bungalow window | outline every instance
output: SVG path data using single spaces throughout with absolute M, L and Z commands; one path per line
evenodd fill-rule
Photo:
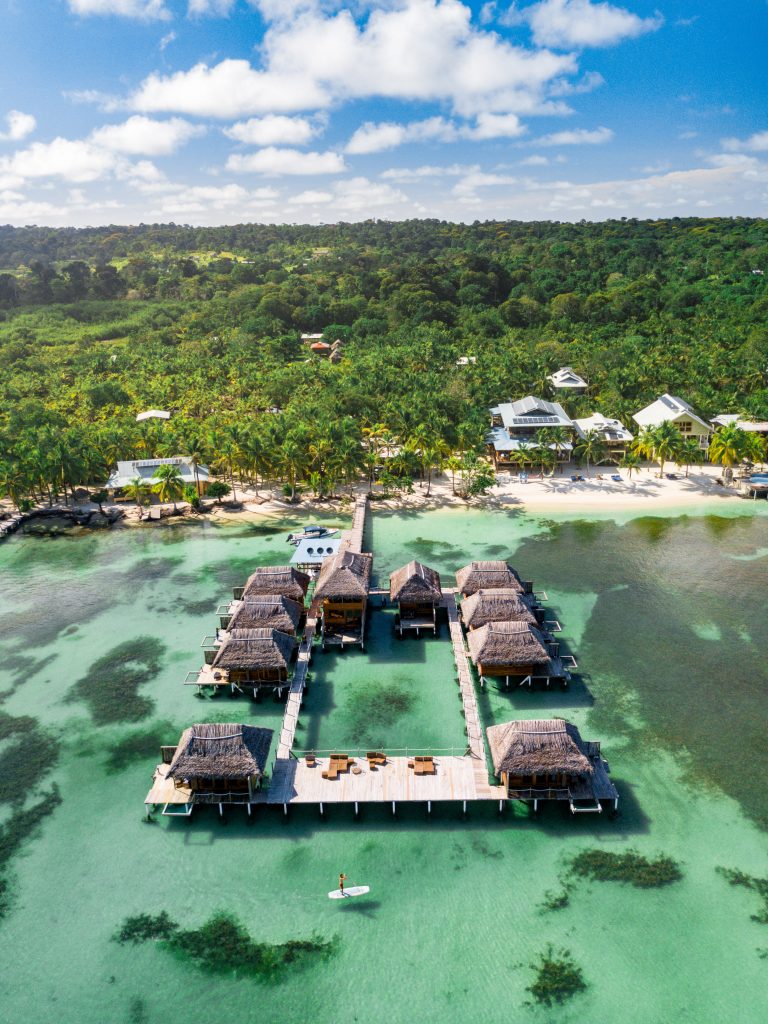
M 681 433 L 690 433 L 692 429 L 692 423 L 689 421 L 681 421 L 678 423 L 678 427 Z

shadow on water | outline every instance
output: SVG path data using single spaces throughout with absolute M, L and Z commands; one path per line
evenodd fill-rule
M 339 901 L 339 911 L 346 914 L 350 914 L 367 918 L 374 919 L 378 910 L 382 907 L 382 901 L 371 899 L 362 900 L 358 897 L 347 900 Z

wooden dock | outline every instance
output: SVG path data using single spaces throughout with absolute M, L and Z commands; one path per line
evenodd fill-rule
M 276 756 L 277 760 L 288 758 L 292 749 L 300 710 L 306 685 L 307 676 L 311 659 L 313 641 L 316 629 L 318 608 L 314 600 L 308 614 L 289 690 Z
M 347 550 L 360 554 L 363 550 L 364 533 L 368 508 L 368 498 L 365 496 L 356 500 L 353 513 L 353 519 L 351 529 L 343 533 L 342 547 Z

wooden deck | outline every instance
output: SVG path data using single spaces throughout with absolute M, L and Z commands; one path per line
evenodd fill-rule
M 287 700 L 276 756 L 278 760 L 288 757 L 293 746 L 300 708 L 302 703 L 312 651 L 312 645 L 317 625 L 318 607 L 317 602 L 313 601 L 309 612 L 300 646 Z
M 193 793 L 188 786 L 176 786 L 173 780 L 166 778 L 170 765 L 166 764 L 159 764 L 155 769 L 152 786 L 145 799 L 145 805 L 185 804 L 193 802 Z
M 504 787 L 488 787 L 487 774 L 483 773 L 482 785 L 478 787 L 475 759 L 470 756 L 443 756 L 435 755 L 435 774 L 416 775 L 411 757 L 388 757 L 386 764 L 372 769 L 365 758 L 358 758 L 347 772 L 342 773 L 334 780 L 324 779 L 321 774 L 328 768 L 329 758 L 317 758 L 313 766 L 308 766 L 303 759 L 290 758 L 288 763 L 280 766 L 280 776 L 274 774 L 267 793 L 267 803 L 288 805 L 299 804 L 338 804 L 389 803 L 447 801 L 506 800 Z
M 343 534 L 346 550 L 358 553 L 363 552 L 363 542 L 367 511 L 368 511 L 368 498 L 364 496 L 356 500 L 354 508 L 352 525 L 351 529 Z

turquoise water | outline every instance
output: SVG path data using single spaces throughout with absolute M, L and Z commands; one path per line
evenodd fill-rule
M 768 1011 L 767 928 L 750 920 L 755 895 L 729 886 L 714 872 L 718 864 L 767 875 L 766 698 L 768 520 L 759 502 L 729 515 L 578 521 L 474 510 L 374 515 L 371 536 L 379 579 L 411 557 L 419 557 L 447 575 L 471 558 L 513 557 L 522 574 L 546 591 L 564 643 L 576 652 L 581 672 L 567 694 L 489 690 L 480 701 L 485 723 L 559 713 L 576 722 L 587 739 L 601 739 L 622 799 L 619 819 L 564 815 L 555 807 L 534 820 L 522 809 L 473 808 L 465 821 L 454 806 L 399 808 L 396 821 L 383 809 L 333 808 L 325 822 L 311 808 L 257 812 L 251 824 L 236 810 L 222 823 L 206 809 L 188 821 L 141 822 L 159 743 L 174 742 L 187 723 L 212 718 L 279 726 L 282 706 L 227 698 L 198 700 L 180 681 L 201 662 L 200 639 L 212 629 L 215 608 L 255 564 L 283 561 L 288 549 L 280 532 L 237 525 L 137 529 L 51 541 L 16 537 L 0 547 L 0 633 L 2 712 L 0 822 L 58 784 L 61 800 L 9 861 L 10 907 L 0 929 L 3 971 L 0 1018 L 16 1024 L 217 1020 L 343 1023 L 386 1015 L 387 1022 L 608 1020 L 631 1024 L 677 1021 L 726 1024 L 764 1020 Z M 460 745 L 463 735 L 446 627 L 437 639 L 394 641 L 387 612 L 374 612 L 366 652 L 318 654 L 297 743 L 306 747 Z M 331 959 L 303 967 L 275 984 L 203 974 L 155 946 L 120 946 L 110 938 L 127 914 L 165 910 L 185 926 L 199 925 L 216 909 L 232 910 L 260 940 L 339 936 Z M 591 846 L 670 855 L 680 861 L 685 878 L 667 889 L 643 891 L 608 883 L 578 883 L 562 911 L 542 912 L 544 893 L 558 890 L 569 856 Z M 532 963 L 549 943 L 570 950 L 588 982 L 587 992 L 551 1010 L 527 1005 Z M 371 887 L 370 897 L 339 906 L 324 898 L 340 871 Z

